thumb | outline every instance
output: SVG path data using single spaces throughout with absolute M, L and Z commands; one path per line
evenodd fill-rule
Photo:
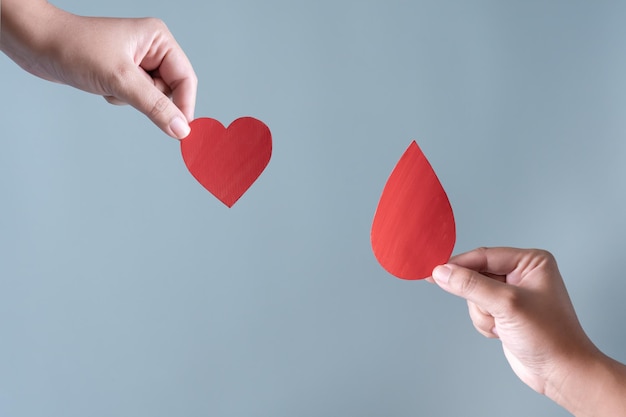
M 190 132 L 189 124 L 186 118 L 179 108 L 158 88 L 150 78 L 141 73 L 140 68 L 136 68 L 127 72 L 127 77 L 119 81 L 113 91 L 113 96 L 122 101 L 127 103 L 146 115 L 154 124 L 170 136 L 179 139 L 185 138 Z
M 434 280 L 441 288 L 450 293 L 461 297 L 479 306 L 488 313 L 495 316 L 498 312 L 499 306 L 502 306 L 503 293 L 510 291 L 510 286 L 497 280 L 490 278 L 475 271 L 451 264 L 437 266 L 433 271 L 432 276 Z

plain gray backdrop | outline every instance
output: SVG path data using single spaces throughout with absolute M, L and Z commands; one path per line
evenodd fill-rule
M 386 178 L 411 140 L 416 138 L 449 194 L 457 222 L 456 254 L 480 246 L 542 247 L 555 253 L 584 328 L 603 351 L 626 362 L 624 253 L 626 231 L 626 3 L 618 1 L 237 1 L 57 0 L 55 4 L 76 14 L 127 17 L 152 16 L 163 18 L 194 65 L 199 81 L 196 116 L 214 117 L 226 124 L 245 114 L 261 119 L 273 130 L 274 154 L 265 172 L 232 209 L 227 209 L 192 178 L 182 162 L 179 145 L 132 108 L 110 106 L 100 97 L 31 77 L 2 54 L 0 185 L 0 417 L 201 416 L 357 416 L 567 416 L 565 412 L 521 383 L 509 368 L 498 343 L 474 332 L 463 301 L 425 282 L 406 282 L 390 276 L 377 264 L 368 242 L 372 218 Z

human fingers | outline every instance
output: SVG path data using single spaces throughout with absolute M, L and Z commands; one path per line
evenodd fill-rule
M 446 291 L 463 298 L 473 303 L 478 305 L 487 313 L 493 316 L 502 315 L 507 304 L 506 303 L 512 296 L 512 288 L 506 284 L 494 279 L 488 277 L 474 270 L 453 264 L 447 264 L 438 266 L 433 270 L 432 277 L 439 286 Z
M 481 247 L 465 253 L 452 257 L 449 262 L 467 268 L 480 272 L 502 275 L 505 275 L 513 271 L 518 265 L 520 260 L 524 255 L 527 250 L 507 247 Z
M 528 250 L 506 247 L 496 247 L 492 248 L 483 247 L 450 257 L 449 263 L 459 265 L 474 270 L 492 278 L 497 279 L 502 282 L 506 282 L 506 274 L 510 273 L 518 266 L 520 258 L 522 258 Z M 429 276 L 426 281 L 433 283 L 436 282 Z
M 144 72 L 147 80 L 151 81 L 158 90 L 162 92 L 165 96 L 171 97 L 171 90 L 167 84 L 156 74 L 150 75 Z M 104 98 L 108 103 L 115 105 L 128 105 L 128 103 L 119 99 L 115 96 L 105 95 Z
M 494 248 L 479 248 L 469 252 L 451 258 L 450 263 L 458 265 L 480 272 L 485 275 L 506 277 L 505 281 L 509 284 L 515 285 L 519 285 L 523 279 L 525 275 L 534 270 L 546 266 L 550 269 L 556 269 L 556 262 L 551 254 L 545 250 L 533 249 L 522 249 L 506 247 L 496 247 Z
M 124 76 L 117 78 L 112 87 L 112 92 L 111 96 L 122 102 L 127 103 L 143 113 L 168 135 L 181 140 L 189 134 L 190 128 L 186 117 L 178 107 L 161 91 L 156 87 L 154 83 L 146 79 L 140 68 L 130 66 L 123 71 Z
M 162 21 L 153 19 L 148 22 L 148 24 L 154 25 L 156 31 L 162 35 L 155 40 L 141 61 L 139 65 L 149 73 L 157 72 L 159 78 L 170 88 L 173 102 L 181 111 L 189 121 L 193 120 L 194 116 L 198 79 L 189 60 L 170 32 Z
M 171 98 L 172 98 L 172 90 L 168 84 L 162 79 L 158 73 L 154 73 L 156 74 L 152 74 L 148 75 L 148 76 L 156 88 L 160 91 L 165 95 Z M 185 113 L 183 110 L 183 114 Z
M 494 317 L 482 309 L 476 304 L 468 301 L 468 308 L 470 317 L 474 326 L 479 333 L 488 338 L 498 338 L 496 327 L 495 329 L 495 321 Z
M 191 65 L 187 66 L 182 64 L 180 68 L 186 67 L 190 73 L 185 74 L 185 78 L 171 80 L 168 78 L 163 78 L 164 82 L 168 85 L 171 90 L 172 99 L 175 105 L 179 108 L 189 121 L 194 119 L 195 106 L 197 91 L 197 86 L 198 82 L 195 74 L 191 68 Z M 185 57 L 183 61 L 188 62 Z

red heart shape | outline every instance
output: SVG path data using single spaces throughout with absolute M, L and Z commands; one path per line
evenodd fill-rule
M 371 232 L 371 242 L 374 254 L 381 265 L 390 273 L 399 278 L 410 280 L 422 279 L 430 276 L 434 267 L 448 261 L 454 247 L 456 237 L 454 216 L 447 196 L 433 169 L 414 140 L 404 153 L 389 177 L 381 196 L 373 221 Z
M 190 123 L 191 133 L 181 141 L 181 150 L 184 162 L 192 175 L 210 192 L 227 206 L 232 207 L 239 198 L 245 193 L 261 174 L 269 162 L 272 151 L 272 142 L 270 130 L 264 123 L 251 117 L 244 117 L 234 120 L 226 129 L 219 121 L 209 118 L 197 118 Z

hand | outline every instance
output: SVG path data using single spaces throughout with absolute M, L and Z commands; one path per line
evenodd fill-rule
M 170 136 L 181 139 L 189 134 L 189 122 L 193 120 L 197 85 L 197 78 L 189 61 L 163 22 L 153 18 L 135 19 L 97 18 L 77 16 L 63 11 L 41 0 L 2 0 L 2 50 L 27 71 L 47 80 L 63 83 L 102 96 L 109 102 L 115 104 L 130 104 L 150 118 L 157 126 Z
M 626 367 L 603 355 L 588 338 L 578 320 L 553 256 L 546 251 L 506 248 L 482 248 L 452 258 L 448 264 L 434 268 L 433 279 L 442 289 L 467 299 L 471 318 L 476 329 L 484 336 L 501 340 L 505 356 L 520 379 L 535 390 L 551 398 L 579 416 L 611 416 L 624 415 L 626 408 Z

